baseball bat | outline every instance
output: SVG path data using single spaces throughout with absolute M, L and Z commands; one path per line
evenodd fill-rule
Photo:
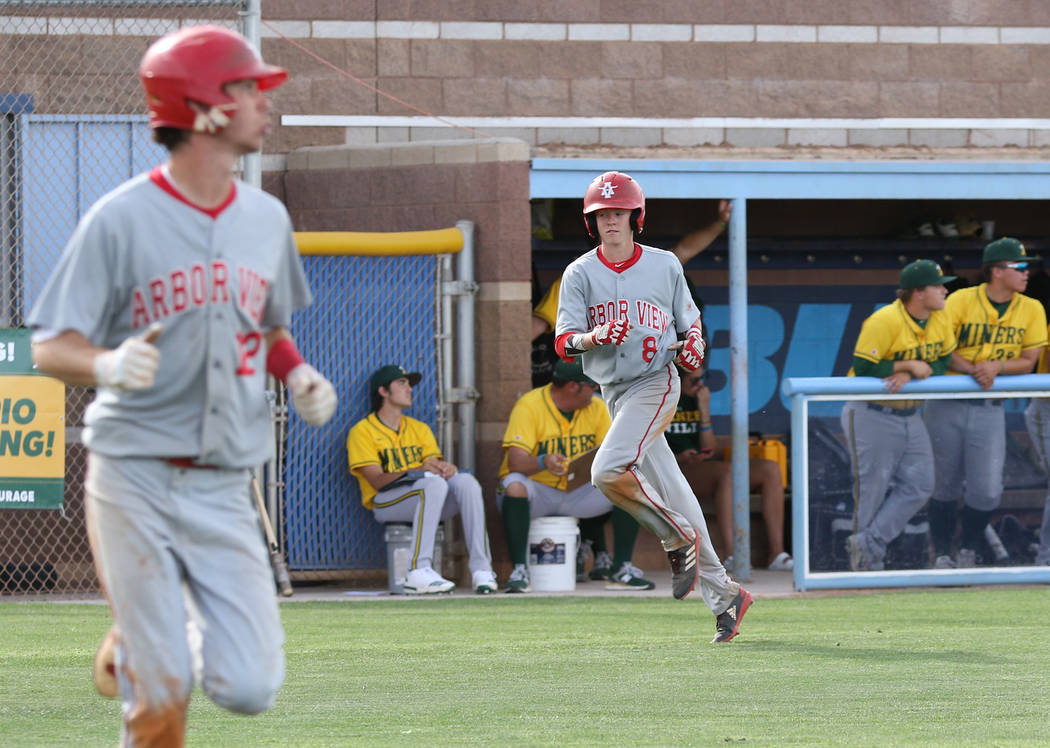
M 281 595 L 287 597 L 293 595 L 293 590 L 288 569 L 277 542 L 263 499 L 257 478 L 253 473 L 251 480 L 251 485 L 253 494 L 266 537 L 269 553 L 271 566 L 278 589 Z

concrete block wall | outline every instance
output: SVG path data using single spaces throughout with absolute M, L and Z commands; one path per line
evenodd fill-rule
M 957 149 L 1041 158 L 1050 134 L 1050 2 L 1027 0 L 924 0 L 920 2 L 745 0 L 737 2 L 561 0 L 423 2 L 419 0 L 267 0 L 262 5 L 262 51 L 268 61 L 288 67 L 292 78 L 272 94 L 276 128 L 267 143 L 266 169 L 282 170 L 284 155 L 302 146 L 352 145 L 501 136 L 521 139 L 535 152 L 601 151 L 612 156 L 643 149 L 715 149 L 730 157 L 749 148 L 773 148 L 795 155 L 823 149 L 861 149 L 860 158 L 880 158 L 879 149 L 909 149 L 925 158 L 954 155 Z M 143 98 L 133 72 L 142 51 L 159 33 L 210 18 L 174 6 L 124 13 L 83 8 L 74 15 L 38 8 L 31 16 L 0 12 L 0 42 L 10 48 L 14 66 L 5 77 L 10 93 L 32 94 L 37 113 L 143 112 Z M 211 12 L 211 21 L 233 23 L 228 7 Z M 69 83 L 68 67 L 91 86 Z
M 700 4 L 686 0 L 564 3 L 552 0 L 428 3 L 406 0 L 372 3 L 329 0 L 270 0 L 264 5 L 263 48 L 267 57 L 315 80 L 308 99 L 283 88 L 274 95 L 277 114 L 295 114 L 301 122 L 279 127 L 272 148 L 280 153 L 310 138 L 300 131 L 309 129 L 328 142 L 366 143 L 477 137 L 418 117 L 421 112 L 470 120 L 473 129 L 523 139 L 536 153 L 598 148 L 612 155 L 632 149 L 712 147 L 727 152 L 768 147 L 798 153 L 813 149 L 859 149 L 878 159 L 878 149 L 910 149 L 928 159 L 954 150 L 1035 152 L 1045 148 L 1050 122 L 1046 53 L 1050 40 L 1050 3 L 1013 0 L 926 0 L 922 3 L 753 1 Z M 299 46 L 345 68 L 349 74 L 405 102 L 395 101 L 317 67 Z M 368 123 L 308 124 L 301 121 L 314 115 L 371 117 Z M 332 95 L 346 88 L 357 93 Z

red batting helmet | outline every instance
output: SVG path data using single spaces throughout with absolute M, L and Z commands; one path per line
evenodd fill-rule
M 593 180 L 585 193 L 583 213 L 589 236 L 594 236 L 597 232 L 588 215 L 601 209 L 614 208 L 638 211 L 632 217 L 632 228 L 636 233 L 640 233 L 644 224 L 645 208 L 645 199 L 642 189 L 632 177 L 621 172 L 611 171 L 600 175 Z
M 139 74 L 146 92 L 151 128 L 170 127 L 201 132 L 217 132 L 227 125 L 235 101 L 222 89 L 225 84 L 240 80 L 256 80 L 260 90 L 273 89 L 287 80 L 287 69 L 263 63 L 256 51 L 242 35 L 229 29 L 212 25 L 198 25 L 188 27 L 167 35 L 153 43 L 146 52 L 139 67 Z M 187 104 L 191 100 L 210 108 L 204 112 L 196 111 Z

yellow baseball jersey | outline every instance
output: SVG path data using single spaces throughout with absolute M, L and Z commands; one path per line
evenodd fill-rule
M 986 291 L 987 284 L 983 283 L 978 286 L 959 289 L 948 296 L 944 310 L 950 317 L 957 339 L 956 353 L 972 363 L 990 360 L 1004 360 L 1016 358 L 1024 351 L 1045 346 L 1047 342 L 1048 325 L 1044 308 L 1038 301 L 1022 294 L 1016 294 L 1001 317 L 988 299 Z
M 533 311 L 533 315 L 542 319 L 547 323 L 551 330 L 555 328 L 559 296 L 560 287 L 562 279 L 560 275 L 553 283 Z
M 1041 374 L 1050 373 L 1050 353 L 1050 348 L 1048 348 L 1040 354 L 1034 373 Z M 1050 328 L 1048 328 L 1048 335 L 1050 335 Z
M 928 363 L 933 362 L 952 352 L 956 347 L 956 335 L 949 316 L 942 310 L 932 311 L 923 328 L 908 312 L 901 300 L 896 301 L 876 311 L 865 320 L 854 350 L 854 356 L 871 362 L 920 360 Z M 847 376 L 855 376 L 852 366 Z
M 361 468 L 367 465 L 379 465 L 384 472 L 394 473 L 403 471 L 420 469 L 423 462 L 431 457 L 442 457 L 432 430 L 425 423 L 402 414 L 400 428 L 396 431 L 384 424 L 373 411 L 364 419 L 355 424 L 350 430 L 346 442 L 350 472 L 357 477 L 360 485 L 363 505 L 371 511 L 376 491 L 361 473 Z
M 504 455 L 498 474 L 500 479 L 509 474 L 507 450 L 514 445 L 537 457 L 540 453 L 565 455 L 570 461 L 599 446 L 609 429 L 611 420 L 606 404 L 596 396 L 586 407 L 574 412 L 571 420 L 567 420 L 554 403 L 551 396 L 551 384 L 528 391 L 517 401 L 511 412 L 503 440 Z M 545 470 L 529 476 L 532 480 L 562 490 L 567 489 L 567 476 L 556 476 Z

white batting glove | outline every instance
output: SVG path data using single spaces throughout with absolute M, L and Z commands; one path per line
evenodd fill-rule
M 684 339 L 678 353 L 678 362 L 681 367 L 687 371 L 697 371 L 703 366 L 705 355 L 706 347 L 700 330 L 696 328 L 691 328 Z
M 297 366 L 287 375 L 285 383 L 291 395 L 293 407 L 306 422 L 314 426 L 322 426 L 333 416 L 337 403 L 337 396 L 332 383 L 309 364 L 303 363 Z
M 96 355 L 93 362 L 94 375 L 97 386 L 126 390 L 142 390 L 153 386 L 160 359 L 160 352 L 153 344 L 163 329 L 159 323 L 154 323 L 141 336 L 132 336 L 126 339 L 115 349 Z

